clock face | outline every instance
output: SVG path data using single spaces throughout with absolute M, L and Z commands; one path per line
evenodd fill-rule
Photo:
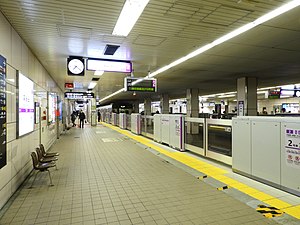
M 83 72 L 84 68 L 84 64 L 81 60 L 77 59 L 71 59 L 68 64 L 68 68 L 71 73 L 75 74 L 79 74 Z

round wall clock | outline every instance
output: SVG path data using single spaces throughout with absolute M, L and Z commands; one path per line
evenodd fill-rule
M 70 58 L 69 57 L 67 66 L 68 70 L 68 74 L 71 75 L 84 75 L 84 59 L 72 58 Z

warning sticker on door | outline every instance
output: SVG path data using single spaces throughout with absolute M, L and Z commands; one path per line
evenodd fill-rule
M 287 165 L 295 168 L 299 168 L 300 170 L 300 129 L 294 129 L 286 128 L 285 133 L 285 158 Z

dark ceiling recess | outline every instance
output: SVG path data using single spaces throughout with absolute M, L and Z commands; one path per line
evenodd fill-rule
M 100 78 L 92 78 L 92 81 L 99 81 Z
M 104 51 L 104 55 L 114 55 L 114 54 L 120 46 L 118 45 L 109 45 L 107 44 Z

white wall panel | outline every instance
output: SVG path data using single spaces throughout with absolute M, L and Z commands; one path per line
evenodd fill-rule
M 2 206 L 8 201 L 12 194 L 11 189 L 11 183 L 8 183 L 5 187 L 4 186 L 2 190 L 1 188 L 0 195 L 0 206 Z
M 42 87 L 48 91 L 51 89 L 57 90 L 56 84 L 49 75 L 47 71 L 43 67 L 17 33 L 0 13 L 0 54 L 4 56 L 7 60 L 7 126 L 7 165 L 0 170 L 0 209 L 23 182 L 32 170 L 32 162 L 30 154 L 38 146 L 40 142 L 39 138 L 40 134 L 39 126 L 36 126 L 35 131 L 16 140 L 16 128 L 17 124 L 16 117 L 17 113 L 16 108 L 16 70 L 20 70 L 25 75 L 29 78 L 34 81 L 35 85 L 39 85 L 38 90 Z M 43 140 L 48 149 L 56 140 L 56 126 L 49 128 L 45 122 Z
M 11 159 L 10 161 L 11 157 L 11 144 L 7 144 L 7 165 L 2 168 L 1 167 L 0 174 L 0 178 L 1 176 L 0 183 L 0 190 L 10 182 L 11 176 Z
M 6 76 L 7 80 L 7 84 L 12 84 L 10 85 L 16 86 L 16 70 L 9 65 L 7 65 L 7 72 Z M 8 63 L 10 62 L 8 61 L 7 61 Z
M 28 160 L 31 150 L 30 147 L 30 138 L 32 135 L 30 134 L 25 136 L 20 139 L 21 141 L 21 146 L 22 144 L 21 151 L 21 155 L 22 163 L 21 161 L 22 167 L 28 162 Z
M 14 177 L 21 169 L 21 160 L 22 162 L 21 155 L 21 149 L 20 140 L 16 140 L 11 143 L 11 162 L 12 166 L 11 167 L 12 177 Z
M 35 58 L 31 51 L 29 49 L 28 54 L 28 73 L 32 80 L 36 80 L 35 67 Z
M 0 14 L 0 32 L 1 36 L 0 49 L 0 54 L 1 54 L 8 60 L 6 61 L 11 61 L 11 27 L 9 23 L 6 20 L 2 14 L 1 12 Z
M 28 75 L 28 78 L 32 79 L 30 74 L 29 73 L 29 64 L 28 66 L 29 60 L 29 50 L 25 43 L 22 40 L 22 48 L 21 53 L 22 51 L 21 64 L 21 70 L 24 75 L 25 73 L 27 77 Z
M 8 123 L 7 126 L 7 142 L 10 142 L 16 139 L 16 123 Z
M 13 122 L 16 122 L 16 112 L 17 114 L 16 109 L 17 111 L 16 106 L 16 88 L 15 86 L 11 86 L 11 95 L 12 99 L 11 108 L 11 112 L 8 112 L 11 114 L 11 118 Z
M 22 42 L 20 37 L 14 29 L 12 29 L 12 42 L 11 40 L 12 46 L 12 57 L 11 62 L 7 62 L 11 65 L 16 69 L 21 70 L 22 60 L 21 62 L 22 50 Z
M 6 117 L 7 119 L 7 123 L 13 122 L 12 121 L 11 111 L 12 109 L 12 95 L 10 94 L 12 87 L 11 89 L 11 85 L 7 84 L 6 87 L 7 94 L 6 95 L 6 105 L 7 113 Z

